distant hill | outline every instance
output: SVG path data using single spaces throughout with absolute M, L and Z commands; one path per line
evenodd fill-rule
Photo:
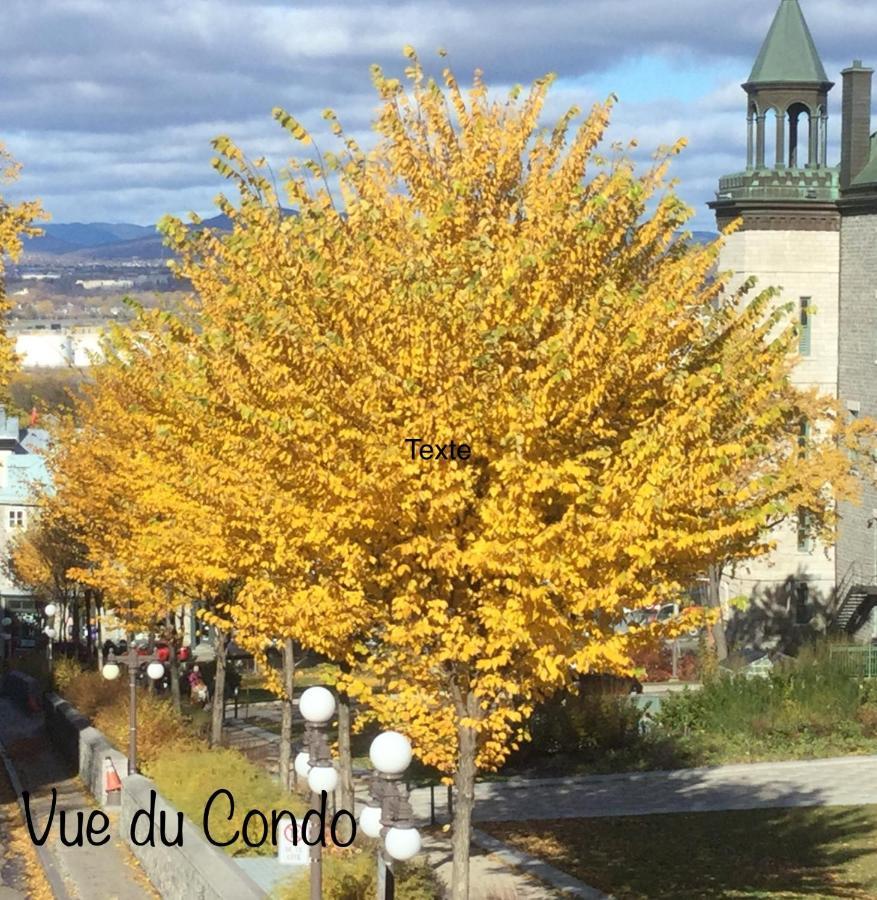
M 137 259 L 158 261 L 171 258 L 172 254 L 165 245 L 155 226 L 145 226 L 126 223 L 50 223 L 43 226 L 44 235 L 25 241 L 25 255 L 45 257 L 49 256 L 62 257 L 69 262 L 114 261 Z M 222 230 L 231 229 L 230 221 L 226 215 L 222 214 L 203 220 L 202 226 Z M 709 243 L 717 237 L 717 233 L 706 231 L 692 231 L 691 240 L 698 244 Z M 292 213 L 288 210 L 284 210 L 287 215 Z
M 128 223 L 50 223 L 42 226 L 44 234 L 25 241 L 25 254 L 33 256 L 62 256 L 71 261 L 117 260 L 130 259 L 157 260 L 170 258 L 172 254 L 165 245 L 155 226 L 145 226 Z M 202 226 L 225 230 L 231 227 L 227 216 L 220 214 L 204 221 Z

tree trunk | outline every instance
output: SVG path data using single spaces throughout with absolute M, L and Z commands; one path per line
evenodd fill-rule
M 473 726 L 457 723 L 458 749 L 457 770 L 454 777 L 455 797 L 453 820 L 452 849 L 453 854 L 451 900 L 469 900 L 469 873 L 472 813 L 474 805 L 474 787 L 476 768 L 477 731 Z M 478 712 L 476 698 L 471 692 L 456 701 L 458 721 L 465 717 L 471 719 L 477 718 Z
M 708 573 L 709 582 L 708 587 L 708 603 L 710 607 L 718 610 L 718 615 L 712 627 L 713 636 L 715 643 L 717 660 L 720 662 L 726 659 L 728 655 L 727 641 L 721 604 L 720 591 L 722 568 L 719 564 L 709 566 Z
M 286 638 L 283 645 L 282 664 L 282 675 L 284 694 L 281 710 L 281 729 L 279 755 L 278 763 L 281 786 L 284 791 L 289 791 L 292 787 L 292 735 L 294 678 L 295 672 L 294 646 L 292 638 Z
M 91 590 L 89 589 L 84 591 L 83 595 L 83 599 L 86 627 L 86 652 L 89 662 L 93 661 L 95 657 L 94 638 L 92 622 L 92 613 Z
M 181 712 L 180 672 L 178 655 L 179 649 L 179 642 L 176 627 L 176 612 L 169 612 L 166 617 L 166 622 L 168 629 L 168 645 L 170 652 L 169 663 L 171 696 L 174 709 L 179 713 Z
M 81 643 L 81 609 L 79 599 L 75 594 L 71 601 L 72 617 L 72 627 L 73 631 L 72 640 L 74 652 L 74 658 L 78 660 Z
M 347 810 L 355 816 L 353 775 L 352 769 L 351 728 L 351 718 L 350 701 L 347 694 L 339 691 L 337 695 L 338 699 L 338 740 L 339 762 L 339 809 Z M 346 841 L 351 837 L 349 819 L 345 816 L 339 822 L 339 832 L 341 832 L 341 842 Z
M 210 742 L 210 746 L 220 746 L 222 741 L 224 718 L 226 662 L 227 647 L 230 636 L 226 631 L 215 628 L 214 648 L 215 652 L 215 673 L 214 692 L 212 700 L 212 708 Z
M 102 616 L 102 608 L 101 603 L 102 597 L 99 592 L 93 592 L 92 597 L 94 614 L 96 625 L 96 647 L 98 659 L 98 670 L 101 671 L 104 664 L 103 639 L 103 632 L 101 616 Z

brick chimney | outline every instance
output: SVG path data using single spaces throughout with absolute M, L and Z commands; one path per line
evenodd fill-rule
M 846 190 L 854 178 L 859 174 L 870 159 L 870 142 L 871 94 L 873 69 L 864 67 L 861 60 L 855 60 L 851 67 L 842 70 L 843 83 L 840 188 Z

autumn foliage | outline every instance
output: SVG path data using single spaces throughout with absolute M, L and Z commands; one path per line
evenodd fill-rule
M 22 249 L 22 238 L 39 234 L 40 230 L 33 225 L 34 220 L 45 217 L 37 201 L 30 201 L 14 204 L 6 202 L 0 193 L 0 396 L 6 397 L 11 376 L 17 367 L 13 341 L 7 336 L 5 317 L 10 307 L 5 294 L 3 276 L 7 257 L 13 260 L 18 258 Z M 21 167 L 9 155 L 2 143 L 0 143 L 0 184 L 14 181 L 18 176 Z
M 696 247 L 682 231 L 690 212 L 667 184 L 667 166 L 683 143 L 660 153 L 650 170 L 638 171 L 624 151 L 599 151 L 612 104 L 597 105 L 581 122 L 575 108 L 547 130 L 542 124 L 550 77 L 497 101 L 478 74 L 466 92 L 447 69 L 440 84 L 429 79 L 411 52 L 405 84 L 373 70 L 379 101 L 375 147 L 363 150 L 327 110 L 337 150 L 320 153 L 302 125 L 281 109 L 274 116 L 300 145 L 284 180 L 286 215 L 263 160 L 251 161 L 227 138 L 216 139 L 216 168 L 236 186 L 238 201 L 218 200 L 233 229 L 227 234 L 166 219 L 164 230 L 194 291 L 191 306 L 179 316 L 143 312 L 131 336 L 115 335 L 115 349 L 60 443 L 54 465 L 59 487 L 89 535 L 93 583 L 152 617 L 159 611 L 168 585 L 188 596 L 205 596 L 231 584 L 222 618 L 255 647 L 289 635 L 345 664 L 344 686 L 382 721 L 409 734 L 420 758 L 455 778 L 459 792 L 456 833 L 467 846 L 474 772 L 498 767 L 521 738 L 533 705 L 584 671 L 629 671 L 644 633 L 619 633 L 623 610 L 673 599 L 715 560 L 742 559 L 765 551 L 765 527 L 804 504 L 830 529 L 834 495 L 854 490 L 849 456 L 860 435 L 843 424 L 830 400 L 799 392 L 789 381 L 794 336 L 772 292 L 729 294 L 715 271 L 720 243 Z M 466 442 L 472 450 L 469 460 L 411 459 L 409 438 L 437 444 Z M 802 418 L 821 436 L 799 447 Z

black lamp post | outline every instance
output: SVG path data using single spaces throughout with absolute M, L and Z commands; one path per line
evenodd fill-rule
M 51 678 L 53 670 L 53 643 L 56 636 L 56 630 L 54 626 L 54 619 L 58 608 L 53 603 L 49 603 L 44 608 L 44 613 L 47 623 L 44 632 L 47 638 L 47 661 L 49 677 Z
M 143 663 L 147 664 L 146 674 L 154 682 L 164 676 L 164 664 L 158 660 L 156 654 L 140 655 L 134 646 L 133 641 L 129 639 L 127 652 L 119 656 L 111 649 L 102 670 L 103 677 L 111 681 L 117 679 L 120 673 L 120 665 L 127 666 L 129 678 L 129 730 L 128 775 L 137 774 L 137 729 L 136 706 L 137 697 L 136 682 L 138 669 Z
M 407 738 L 398 732 L 388 731 L 377 736 L 371 744 L 369 755 L 375 770 L 370 783 L 372 798 L 360 815 L 360 826 L 365 834 L 382 842 L 378 855 L 378 900 L 395 900 L 395 880 L 392 862 L 409 860 L 421 850 L 421 837 L 413 822 L 413 814 L 403 776 L 412 759 L 411 745 Z
M 12 656 L 12 634 L 11 632 L 12 620 L 5 608 L 2 612 L 2 619 L 0 619 L 3 628 L 2 635 L 3 649 L 2 656 L 5 665 Z

